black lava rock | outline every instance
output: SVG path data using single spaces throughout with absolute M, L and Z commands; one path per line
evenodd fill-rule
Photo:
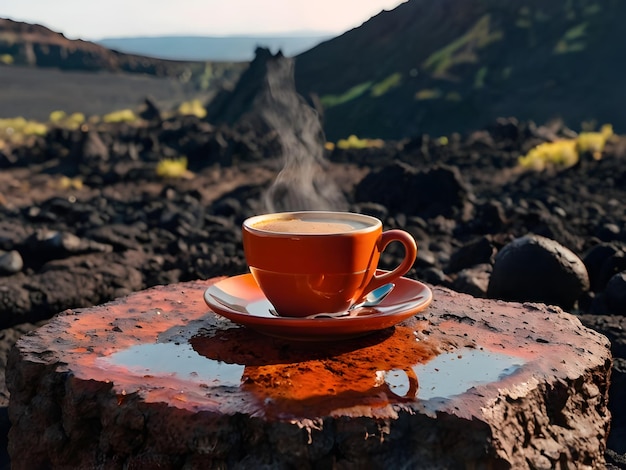
M 488 290 L 488 297 L 514 301 L 531 301 L 557 305 L 570 310 L 581 295 L 589 289 L 589 278 L 585 265 L 577 255 L 557 242 L 537 235 L 528 235 L 517 239 L 505 246 L 496 256 Z

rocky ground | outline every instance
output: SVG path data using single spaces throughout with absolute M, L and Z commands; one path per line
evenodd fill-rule
M 58 130 L 21 146 L 0 148 L 0 370 L 4 373 L 7 351 L 19 336 L 65 309 L 91 306 L 154 285 L 246 272 L 241 243 L 240 224 L 245 217 L 272 209 L 288 209 L 291 203 L 305 205 L 319 196 L 339 208 L 372 214 L 382 219 L 386 228 L 400 227 L 414 234 L 420 248 L 418 259 L 408 276 L 477 296 L 552 303 L 578 315 L 583 323 L 610 337 L 615 357 L 611 387 L 612 430 L 608 443 L 607 462 L 626 469 L 626 409 L 620 398 L 626 390 L 626 140 L 618 137 L 611 141 L 598 161 L 585 154 L 579 164 L 566 170 L 529 173 L 518 169 L 517 158 L 538 143 L 573 134 L 561 125 L 541 126 L 503 118 L 488 129 L 465 136 L 451 135 L 446 141 L 425 136 L 363 149 L 321 151 L 315 161 L 288 162 L 282 152 L 286 135 L 259 129 L 214 126 L 195 117 L 147 121 L 141 126 L 116 125 L 105 128 L 84 127 L 75 131 Z M 159 160 L 186 155 L 189 172 L 176 179 L 157 175 Z M 393 266 L 402 254 L 391 246 L 382 258 L 383 268 Z M 7 392 L 2 385 L 0 405 L 4 406 L 1 437 L 10 425 L 6 416 Z M 506 285 L 506 279 L 515 279 L 515 286 Z

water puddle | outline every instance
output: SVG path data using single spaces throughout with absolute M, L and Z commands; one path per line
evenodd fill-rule
M 514 373 L 521 368 L 526 361 L 514 356 L 477 349 L 464 348 L 453 352 L 441 354 L 425 364 L 416 364 L 412 368 L 419 380 L 419 390 L 417 398 L 424 400 L 429 400 L 433 398 L 449 398 L 464 393 L 473 387 L 499 381 Z M 410 387 L 408 377 L 404 371 L 393 370 L 386 373 L 385 379 L 395 393 L 402 394 Z
M 244 365 L 238 364 L 231 364 L 220 361 L 209 360 L 195 351 L 190 344 L 162 343 L 154 344 L 140 344 L 98 359 L 96 363 L 101 367 L 115 366 L 124 368 L 131 374 L 138 376 L 157 376 L 174 378 L 183 381 L 214 386 L 239 387 L 244 369 Z
M 258 357 L 230 352 L 228 361 L 211 358 L 206 348 L 190 343 L 165 342 L 153 344 L 140 344 L 98 359 L 96 364 L 103 369 L 116 369 L 137 377 L 159 377 L 170 381 L 173 389 L 180 390 L 191 387 L 200 387 L 210 395 L 212 389 L 233 388 L 247 396 L 257 405 L 262 402 L 266 411 L 299 413 L 306 411 L 330 412 L 333 407 L 346 407 L 360 405 L 378 406 L 409 401 L 445 400 L 464 393 L 473 387 L 501 380 L 519 370 L 526 363 L 523 358 L 482 349 L 462 348 L 454 351 L 431 356 L 399 355 L 392 361 L 385 361 L 368 351 L 364 355 L 354 351 L 334 356 L 295 360 L 282 364 L 278 356 Z

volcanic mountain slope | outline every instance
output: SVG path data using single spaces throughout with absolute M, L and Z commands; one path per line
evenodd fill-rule
M 6 64 L 45 67 L 54 67 L 67 70 L 122 72 L 139 73 L 151 75 L 177 77 L 184 73 L 194 63 L 187 63 L 180 61 L 172 61 L 150 58 L 118 52 L 88 41 L 67 39 L 62 33 L 55 32 L 41 25 L 18 22 L 7 19 L 0 18 L 0 61 Z
M 391 11 L 384 11 L 359 27 L 297 56 L 296 79 L 298 89 L 305 97 L 313 93 L 319 96 L 324 106 L 326 132 L 331 140 L 354 133 L 362 137 L 379 137 L 391 139 L 422 133 L 441 135 L 472 130 L 491 124 L 499 116 L 515 116 L 521 119 L 542 122 L 558 117 L 575 130 L 584 122 L 611 123 L 619 130 L 626 128 L 626 116 L 621 111 L 626 103 L 626 90 L 621 84 L 626 67 L 626 45 L 622 33 L 626 4 L 625 0 L 507 0 L 410 0 Z
M 216 90 L 230 86 L 248 63 L 178 61 L 157 59 L 118 52 L 88 41 L 67 39 L 64 35 L 42 26 L 19 22 L 0 18 L 0 117 L 13 117 L 20 116 L 30 119 L 46 120 L 52 111 L 63 110 L 69 113 L 78 112 L 88 115 L 98 115 L 140 105 L 148 95 L 161 107 L 168 109 L 190 99 L 210 100 Z

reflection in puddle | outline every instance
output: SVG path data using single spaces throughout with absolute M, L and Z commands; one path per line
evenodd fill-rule
M 214 386 L 239 386 L 244 369 L 244 365 L 236 364 L 229 364 L 221 361 L 209 360 L 199 354 L 188 344 L 164 343 L 135 345 L 129 348 L 98 359 L 97 364 L 104 367 L 111 365 L 126 367 L 130 373 L 140 376 L 164 376 L 175 377 L 180 380 L 189 381 Z
M 341 382 L 345 392 L 348 388 L 361 392 L 366 391 L 374 395 L 384 388 L 388 390 L 391 396 L 408 397 L 415 396 L 415 383 L 413 371 L 417 377 L 418 386 L 416 399 L 427 400 L 434 398 L 446 399 L 463 393 L 473 387 L 492 382 L 496 382 L 512 374 L 522 367 L 525 362 L 522 358 L 484 350 L 464 348 L 453 352 L 440 354 L 425 363 L 407 364 L 405 369 L 375 370 L 375 379 L 371 381 L 367 387 L 359 389 L 358 380 L 351 381 L 351 387 L 344 381 Z M 132 375 L 171 377 L 183 382 L 199 384 L 210 387 L 242 387 L 242 378 L 250 377 L 254 371 L 262 370 L 265 377 L 268 373 L 275 376 L 273 380 L 279 381 L 287 376 L 292 387 L 297 387 L 297 382 L 301 379 L 303 385 L 312 378 L 303 373 L 301 378 L 290 366 L 277 364 L 269 367 L 246 364 L 228 363 L 201 355 L 189 343 L 181 344 L 169 343 L 145 344 L 134 346 L 106 357 L 99 358 L 97 362 L 100 367 L 119 366 L 126 368 Z M 333 378 L 324 376 L 326 383 Z M 327 393 L 331 398 L 333 393 Z
M 484 384 L 499 381 L 514 373 L 522 367 L 525 361 L 519 357 L 476 349 L 464 348 L 453 352 L 441 354 L 424 364 L 413 365 L 413 369 L 419 379 L 419 386 L 418 399 L 427 400 L 434 398 L 447 398 L 464 393 L 471 388 Z M 385 379 L 394 393 L 401 395 L 408 389 L 409 385 L 407 374 L 403 371 L 394 370 L 385 373 Z

